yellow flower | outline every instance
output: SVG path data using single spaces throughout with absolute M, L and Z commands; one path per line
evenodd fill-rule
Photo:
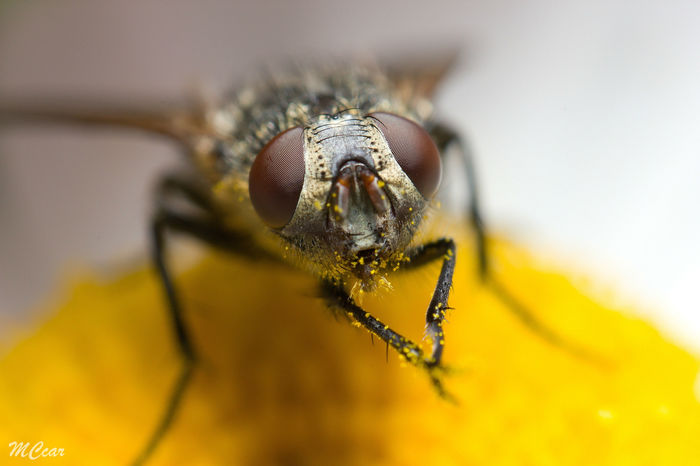
M 536 269 L 534 260 L 513 246 L 499 243 L 493 245 L 497 273 L 504 285 L 555 331 L 601 355 L 608 363 L 603 366 L 570 355 L 527 330 L 476 276 L 469 246 L 459 248 L 455 283 L 445 328 L 445 362 L 451 369 L 444 383 L 457 400 L 456 405 L 437 397 L 424 373 L 402 363 L 392 350 L 385 361 L 385 345 L 362 330 L 333 319 L 318 297 L 314 279 L 296 271 L 216 254 L 178 276 L 177 283 L 201 359 L 174 423 L 148 463 L 155 465 L 558 465 L 688 465 L 700 463 L 700 405 L 693 391 L 699 360 L 661 338 L 648 324 L 601 306 L 575 289 L 563 274 Z M 180 366 L 156 275 L 146 266 L 106 284 L 88 276 L 75 282 L 56 314 L 7 353 L 0 362 L 0 437 L 6 441 L 44 442 L 47 447 L 62 447 L 66 455 L 54 464 L 87 465 L 124 465 L 134 458 L 156 425 Z M 392 276 L 393 289 L 365 298 L 364 307 L 397 330 L 420 341 L 424 317 L 439 268 L 434 267 Z M 20 464 L 21 459 L 4 456 L 3 464 Z

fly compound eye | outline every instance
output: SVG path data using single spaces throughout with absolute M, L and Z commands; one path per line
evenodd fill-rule
M 378 112 L 368 115 L 379 122 L 378 127 L 383 134 L 396 161 L 418 190 L 426 199 L 433 196 L 437 190 L 441 179 L 441 161 L 438 149 L 431 137 L 425 129 L 411 120 L 389 113 Z
M 257 156 L 251 168 L 249 176 L 249 192 L 251 201 L 256 212 L 265 223 L 271 227 L 276 228 L 282 227 L 290 221 L 295 211 L 303 185 L 305 173 L 303 138 L 303 127 L 294 127 L 279 134 L 266 144 Z

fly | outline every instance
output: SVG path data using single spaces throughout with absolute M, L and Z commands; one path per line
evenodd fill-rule
M 443 157 L 452 145 L 462 154 L 470 197 L 468 217 L 475 232 L 479 275 L 523 323 L 548 341 L 575 354 L 587 356 L 586 351 L 567 342 L 541 324 L 500 285 L 490 272 L 484 229 L 478 201 L 473 164 L 463 141 L 450 127 L 433 120 L 430 98 L 449 67 L 447 61 L 436 66 L 423 66 L 400 70 L 359 63 L 342 65 L 297 67 L 242 88 L 215 108 L 153 111 L 51 107 L 9 106 L 0 109 L 0 120 L 7 122 L 63 122 L 126 127 L 167 136 L 185 150 L 193 168 L 189 176 L 168 175 L 158 185 L 156 206 L 150 229 L 153 259 L 164 289 L 171 320 L 183 363 L 161 420 L 134 464 L 141 464 L 149 457 L 171 424 L 197 360 L 166 257 L 169 231 L 186 234 L 214 246 L 244 256 L 290 263 L 316 276 L 325 302 L 385 342 L 410 363 L 424 372 L 440 395 L 449 397 L 442 382 L 445 335 L 443 330 L 457 254 L 456 242 L 446 237 L 414 246 L 414 239 L 441 182 Z M 393 272 L 421 267 L 437 261 L 442 265 L 426 314 L 426 335 L 431 344 L 429 353 L 361 308 L 358 297 L 385 285 Z M 182 202 L 189 203 L 194 209 L 182 209 Z

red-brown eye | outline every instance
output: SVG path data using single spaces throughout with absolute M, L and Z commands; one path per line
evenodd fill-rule
M 276 228 L 282 227 L 290 221 L 295 211 L 304 182 L 305 168 L 303 140 L 303 128 L 295 127 L 278 134 L 258 154 L 251 168 L 249 178 L 249 194 L 254 208 L 262 220 L 271 227 Z
M 437 190 L 441 179 L 441 160 L 438 150 L 428 132 L 415 122 L 393 114 L 380 112 L 369 115 L 380 123 L 378 127 L 383 134 L 397 162 L 419 191 L 424 197 L 429 198 L 433 196 Z

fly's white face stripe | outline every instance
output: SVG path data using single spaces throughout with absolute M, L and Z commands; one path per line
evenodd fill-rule
M 337 173 L 338 166 L 347 160 L 367 160 L 399 204 L 394 206 L 394 210 L 401 210 L 403 205 L 424 205 L 425 200 L 396 161 L 386 140 L 371 118 L 356 115 L 348 111 L 340 119 L 329 123 L 323 120 L 317 124 L 304 130 L 304 149 L 305 171 L 304 183 L 296 210 L 290 222 L 280 232 L 285 236 L 292 236 L 296 234 L 309 232 L 309 225 L 325 225 L 333 183 L 333 178 Z

